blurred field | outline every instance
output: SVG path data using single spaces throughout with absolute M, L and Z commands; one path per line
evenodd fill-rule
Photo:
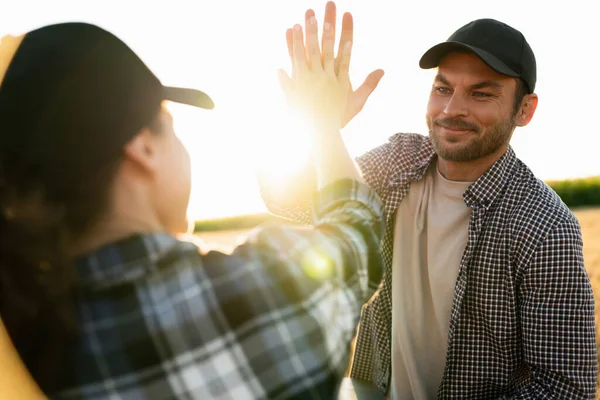
M 596 338 L 597 346 L 600 346 L 600 255 L 600 208 L 590 208 L 588 209 L 576 210 L 575 214 L 579 220 L 582 228 L 584 243 L 584 256 L 586 268 L 590 277 L 591 282 L 595 297 L 596 327 L 597 327 Z
M 596 338 L 597 349 L 600 349 L 600 257 L 600 208 L 588 208 L 573 211 L 581 224 L 584 243 L 584 257 L 585 263 L 591 282 L 592 288 L 594 292 L 595 302 Z M 596 400 L 600 399 L 600 387 L 596 394 Z
M 574 212 L 580 222 L 582 228 L 584 243 L 584 257 L 586 266 L 595 296 L 596 322 L 596 326 L 600 327 L 600 220 L 600 208 L 588 208 L 584 209 L 576 209 Z M 206 232 L 202 232 L 197 235 L 211 248 L 218 248 L 226 252 L 231 250 L 237 242 L 243 240 L 248 231 L 246 228 L 242 230 Z M 600 328 L 597 327 L 596 339 L 597 345 L 600 345 Z M 600 400 L 600 390 L 596 398 Z

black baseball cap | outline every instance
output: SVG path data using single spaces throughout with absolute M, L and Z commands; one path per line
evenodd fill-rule
M 0 43 L 0 161 L 4 170 L 20 164 L 35 168 L 38 164 L 37 174 L 44 174 L 44 164 L 61 163 L 68 168 L 79 168 L 83 171 L 94 171 L 122 154 L 123 148 L 139 131 L 150 123 L 158 113 L 164 99 L 206 109 L 212 109 L 215 105 L 207 94 L 198 90 L 165 86 L 160 81 L 136 54 L 119 38 L 98 26 L 79 22 L 68 22 L 45 26 L 16 37 L 6 35 Z M 20 173 L 34 173 L 29 170 Z
M 536 62 L 534 54 L 530 46 L 521 32 L 502 22 L 492 19 L 479 19 L 471 22 L 458 29 L 444 42 L 437 44 L 424 53 L 419 63 L 421 68 L 426 69 L 437 67 L 443 58 L 450 52 L 459 50 L 472 52 L 476 55 L 491 68 L 501 74 L 522 79 L 527 85 L 530 94 L 535 91 L 536 77 Z

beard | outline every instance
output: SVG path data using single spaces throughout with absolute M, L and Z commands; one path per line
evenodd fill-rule
M 482 128 L 478 125 L 467 122 L 459 118 L 447 118 L 433 119 L 429 116 L 426 116 L 427 125 L 429 130 L 429 136 L 434 150 L 439 157 L 444 160 L 454 162 L 470 162 L 490 155 L 494 153 L 509 142 L 516 125 L 516 115 L 512 115 L 507 119 L 503 120 L 487 128 L 485 135 L 481 136 Z M 454 138 L 441 139 L 439 131 L 439 127 L 470 130 L 474 133 L 474 137 L 459 146 L 448 146 L 446 142 L 456 143 L 460 142 Z

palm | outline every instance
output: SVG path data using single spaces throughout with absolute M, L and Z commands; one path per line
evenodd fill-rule
M 345 127 L 363 108 L 372 92 L 374 91 L 384 74 L 383 70 L 379 69 L 370 73 L 358 88 L 354 91 L 351 82 L 347 82 L 350 88 L 348 95 L 346 110 L 343 115 L 341 127 Z M 353 40 L 353 19 L 351 13 L 345 13 L 342 22 L 342 30 L 337 55 L 335 59 L 335 71 L 338 75 L 341 60 L 342 48 L 342 44 Z M 336 5 L 331 1 L 326 4 L 324 23 L 329 23 L 335 33 L 336 17 Z M 286 36 L 287 37 L 288 51 L 292 56 L 292 33 L 289 29 Z M 313 9 L 306 12 L 306 20 L 315 15 Z

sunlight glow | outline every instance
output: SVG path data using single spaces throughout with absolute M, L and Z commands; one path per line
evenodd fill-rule
M 309 251 L 305 254 L 302 265 L 308 276 L 320 280 L 331 276 L 334 272 L 334 267 L 332 261 L 327 257 L 321 254 L 318 251 L 314 250 L 313 251 Z
M 144 3 L 144 17 L 139 19 L 140 11 L 138 2 L 57 0 L 50 2 L 10 1 L 10 7 L 0 14 L 0 33 L 18 34 L 45 24 L 74 20 L 95 23 L 116 34 L 134 49 L 165 85 L 194 87 L 207 92 L 215 101 L 215 109 L 210 112 L 183 107 L 173 108 L 176 130 L 188 148 L 192 158 L 193 187 L 189 213 L 192 218 L 207 219 L 265 211 L 256 180 L 256 171 L 261 168 L 283 182 L 301 166 L 310 148 L 306 127 L 289 115 L 277 80 L 277 68 L 284 68 L 290 73 L 290 61 L 285 42 L 285 30 L 302 20 L 306 8 L 314 9 L 318 20 L 322 21 L 326 0 L 287 2 L 268 0 L 221 2 L 201 2 L 182 0 Z M 440 0 L 413 3 L 409 10 L 403 3 L 384 0 L 338 0 L 338 25 L 345 11 L 353 12 L 355 29 L 350 76 L 356 88 L 373 69 L 384 68 L 385 75 L 363 110 L 344 130 L 343 136 L 351 155 L 356 156 L 386 142 L 387 138 L 397 132 L 427 133 L 424 118 L 431 81 L 430 73 L 419 68 L 418 61 L 426 49 L 446 38 L 459 26 L 475 18 L 490 17 L 509 23 L 524 33 L 535 52 L 538 68 L 537 92 L 541 99 L 535 116 L 529 125 L 516 131 L 512 143 L 517 154 L 542 180 L 600 175 L 596 142 L 599 130 L 590 120 L 596 112 L 597 102 L 593 91 L 582 89 L 589 86 L 589 76 L 581 66 L 598 65 L 600 52 L 591 51 L 599 34 L 593 1 L 572 3 L 550 2 L 544 4 L 544 15 L 559 15 L 565 30 L 557 30 L 555 18 L 530 18 L 541 13 L 538 2 L 506 0 L 501 5 L 475 0 L 458 0 L 450 5 Z
M 263 131 L 261 136 L 257 139 L 255 151 L 259 154 L 256 167 L 261 171 L 269 175 L 270 178 L 276 181 L 284 181 L 293 174 L 299 172 L 301 168 L 305 165 L 308 159 L 312 145 L 310 126 L 307 119 L 302 115 L 291 110 L 287 110 L 280 114 L 277 122 L 277 126 L 273 129 Z

